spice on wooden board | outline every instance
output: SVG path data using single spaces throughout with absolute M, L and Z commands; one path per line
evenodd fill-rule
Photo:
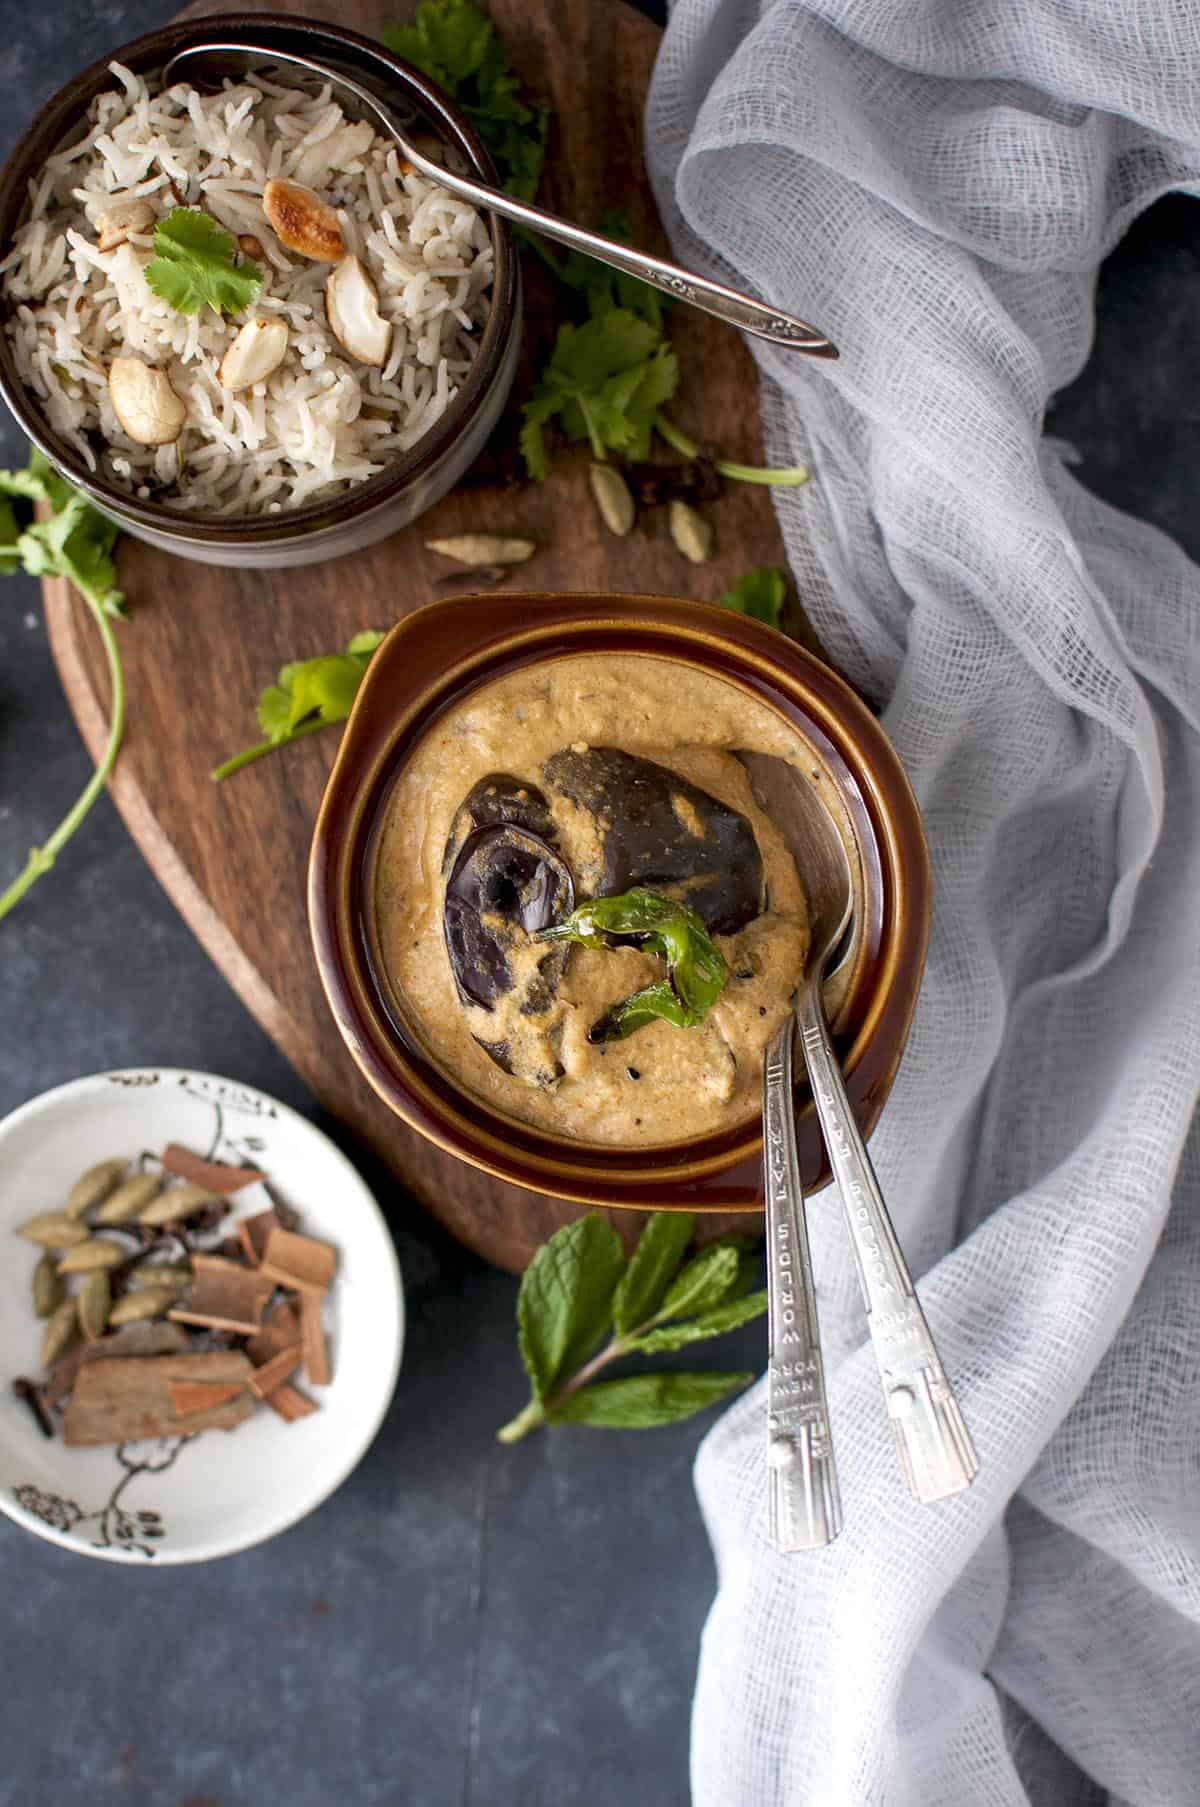
M 212 1193 L 227 1197 L 250 1184 L 263 1181 L 266 1175 L 255 1168 L 243 1168 L 208 1160 L 195 1154 L 182 1145 L 170 1143 L 162 1154 L 162 1165 L 168 1171 L 205 1188 Z
M 66 1410 L 63 1428 L 64 1442 L 71 1447 L 116 1443 L 170 1434 L 182 1430 L 233 1429 L 255 1410 L 254 1398 L 244 1389 L 222 1406 L 181 1417 L 171 1402 L 171 1382 L 236 1382 L 241 1389 L 252 1365 L 241 1351 L 217 1351 L 205 1353 L 103 1359 L 81 1363 Z

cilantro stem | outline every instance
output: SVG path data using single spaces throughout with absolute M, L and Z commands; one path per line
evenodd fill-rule
M 295 740 L 334 724 L 322 719 L 317 719 L 298 725 L 283 740 L 267 740 L 248 747 L 211 770 L 210 776 L 213 781 L 220 782 L 251 764 Z
M 782 467 L 750 466 L 719 458 L 713 461 L 714 468 L 718 474 L 731 480 L 754 484 L 787 487 L 799 487 L 809 480 L 808 466 Z M 654 418 L 654 428 L 665 441 L 689 461 L 699 456 L 701 447 L 659 411 Z
M 75 804 L 44 844 L 33 849 L 22 871 L 0 897 L 0 920 L 9 913 L 38 879 L 52 868 L 56 858 L 84 819 L 102 791 L 115 763 L 122 739 L 125 707 L 123 667 L 113 630 L 100 602 L 85 590 L 79 590 L 98 628 L 107 659 L 111 690 L 109 734 L 103 756 Z

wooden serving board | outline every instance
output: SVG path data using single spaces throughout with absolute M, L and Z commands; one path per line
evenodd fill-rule
M 234 572 L 178 561 L 126 537 L 118 559 L 131 617 L 120 629 L 129 719 L 111 790 L 125 823 L 169 896 L 236 992 L 325 1106 L 384 1159 L 418 1201 L 456 1237 L 499 1266 L 520 1270 L 540 1242 L 579 1209 L 499 1183 L 427 1145 L 392 1116 L 359 1075 L 330 1018 L 311 958 L 305 906 L 305 875 L 311 828 L 337 743 L 336 728 L 272 755 L 219 787 L 208 779 L 213 764 L 257 737 L 253 703 L 284 662 L 339 649 L 361 628 L 385 628 L 438 593 L 447 563 L 424 550 L 424 540 L 476 528 L 528 535 L 540 548 L 513 587 L 670 593 L 711 601 L 752 565 L 782 563 L 782 545 L 767 491 L 735 483 L 711 509 L 718 545 L 711 563 L 692 567 L 672 547 L 663 509 L 650 512 L 625 541 L 608 535 L 596 516 L 586 485 L 587 449 L 557 452 L 545 485 L 468 482 L 404 532 L 362 554 L 290 572 Z M 543 195 L 550 208 L 594 225 L 615 205 L 628 211 L 639 244 L 666 250 L 640 154 L 642 110 L 659 34 L 656 27 L 619 0 L 489 0 L 490 10 L 528 91 L 549 100 L 554 115 Z M 672 414 L 687 431 L 741 460 L 761 459 L 755 367 L 737 334 L 681 306 L 670 328 L 684 375 Z M 91 753 L 99 754 L 106 732 L 107 686 L 102 653 L 85 611 L 63 582 L 47 582 L 45 600 L 52 648 L 66 694 Z M 564 314 L 551 278 L 527 255 L 525 352 L 513 397 L 517 405 Z M 411 14 L 411 0 L 339 0 L 337 22 L 377 36 L 387 18 Z M 320 1 L 272 0 L 271 10 L 316 14 Z M 639 1226 L 619 1211 L 613 1219 L 628 1238 Z

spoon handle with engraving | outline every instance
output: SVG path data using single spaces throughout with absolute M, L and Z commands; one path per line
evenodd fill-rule
M 870 1333 L 905 1479 L 914 1498 L 928 1504 L 965 1490 L 980 1467 L 973 1443 L 937 1350 L 848 1099 L 826 1023 L 818 985 L 805 984 L 796 997 L 796 1014 L 816 1109 L 856 1255 Z
M 795 1026 L 790 1015 L 768 1047 L 764 1068 L 764 1185 L 767 1231 L 769 1318 L 768 1406 L 768 1531 L 772 1546 L 783 1552 L 816 1549 L 832 1541 L 841 1529 L 842 1511 L 830 1430 L 818 1333 L 816 1303 L 796 1146 L 792 1054 Z

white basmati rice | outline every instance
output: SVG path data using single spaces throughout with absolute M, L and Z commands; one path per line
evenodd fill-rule
M 487 225 L 476 210 L 404 166 L 393 143 L 343 114 L 327 86 L 315 93 L 251 77 L 207 96 L 182 83 L 152 97 L 144 81 L 113 62 L 117 87 L 95 98 L 86 137 L 50 159 L 30 190 L 30 214 L 0 267 L 11 309 L 7 325 L 19 370 L 50 426 L 96 471 L 127 492 L 177 508 L 231 517 L 270 514 L 327 498 L 384 470 L 390 459 L 414 446 L 444 413 L 471 367 L 491 301 L 492 251 Z M 177 205 L 201 206 L 229 232 L 258 239 L 263 283 L 251 308 L 229 320 L 206 306 L 198 315 L 179 314 L 149 288 L 143 272 L 153 253 L 153 225 L 107 253 L 98 250 L 93 223 L 113 194 L 146 198 L 161 221 Z M 272 176 L 314 187 L 337 212 L 346 245 L 368 268 L 393 333 L 386 363 L 380 370 L 353 362 L 327 326 L 323 294 L 332 266 L 286 251 L 265 220 L 261 193 Z M 175 445 L 151 448 L 131 441 L 115 419 L 107 388 L 108 366 L 123 354 L 162 368 L 189 412 Z M 266 381 L 232 394 L 216 381 L 220 359 L 241 326 L 253 316 L 282 318 L 290 329 L 285 360 Z

